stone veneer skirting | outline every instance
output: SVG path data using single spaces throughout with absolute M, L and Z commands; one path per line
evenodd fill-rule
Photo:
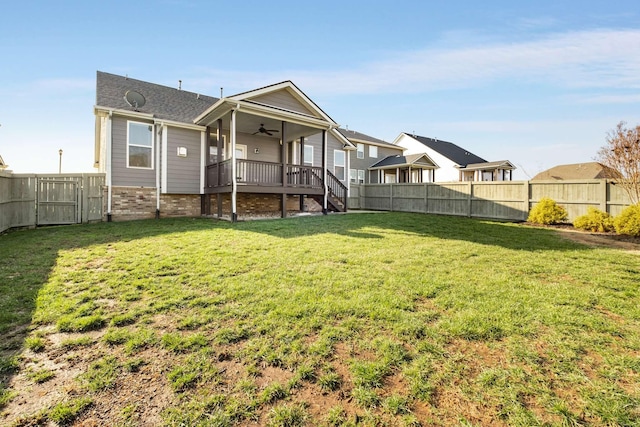
M 111 220 L 119 221 L 156 218 L 156 189 L 152 187 L 113 187 L 112 194 Z M 281 217 L 281 194 L 263 194 L 237 193 L 237 209 L 238 219 Z M 202 215 L 202 196 L 191 194 L 162 194 L 160 200 L 160 217 L 198 217 Z M 286 205 L 287 215 L 300 213 L 299 196 L 288 196 Z M 222 218 L 231 218 L 231 194 L 226 193 L 221 195 L 222 199 Z M 320 212 L 323 208 L 314 200 L 307 197 L 304 203 L 304 211 L 311 212 Z M 210 213 L 215 216 L 217 212 L 217 195 L 210 195 Z M 107 191 L 105 187 L 104 202 L 105 200 L 104 219 L 107 219 Z

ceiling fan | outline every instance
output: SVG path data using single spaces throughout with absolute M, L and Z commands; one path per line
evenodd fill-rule
M 279 132 L 278 130 L 272 129 L 265 129 L 264 124 L 261 124 L 257 131 L 252 134 L 253 135 L 255 135 L 259 133 L 263 133 L 268 135 L 271 136 L 273 135 L 272 132 Z

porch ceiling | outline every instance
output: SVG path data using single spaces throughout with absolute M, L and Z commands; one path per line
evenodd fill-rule
M 277 130 L 272 136 L 258 133 L 257 135 L 272 138 L 281 138 L 282 134 L 282 121 L 271 118 L 250 114 L 243 113 L 242 111 L 238 111 L 236 118 L 236 126 L 237 132 L 241 133 L 252 134 L 258 130 L 262 124 L 268 130 Z M 303 137 L 307 137 L 318 133 L 322 130 L 296 123 L 286 122 L 286 136 L 287 142 Z M 230 126 L 230 113 L 223 118 L 223 127 L 227 130 Z

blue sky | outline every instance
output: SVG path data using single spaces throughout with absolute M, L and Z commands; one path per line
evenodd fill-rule
M 640 5 L 635 1 L 404 1 L 205 1 L 195 0 L 117 1 L 108 2 L 76 1 L 26 1 L 5 3 L 0 14 L 0 155 L 14 172 L 58 172 L 58 149 L 63 149 L 62 172 L 93 172 L 95 73 L 99 70 L 175 87 L 181 79 L 183 89 L 219 97 L 221 86 L 227 95 L 290 79 L 339 124 L 391 142 L 402 131 L 451 141 L 490 161 L 507 159 L 518 167 L 514 179 L 525 179 L 557 164 L 593 161 L 609 130 L 622 120 L 634 126 L 640 122 Z

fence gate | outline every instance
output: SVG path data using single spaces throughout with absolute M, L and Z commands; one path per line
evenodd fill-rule
M 65 179 L 58 179 L 50 177 L 37 177 L 37 205 L 36 210 L 37 214 L 36 225 L 73 224 L 81 222 L 80 212 L 79 193 L 80 181 L 72 177 Z

